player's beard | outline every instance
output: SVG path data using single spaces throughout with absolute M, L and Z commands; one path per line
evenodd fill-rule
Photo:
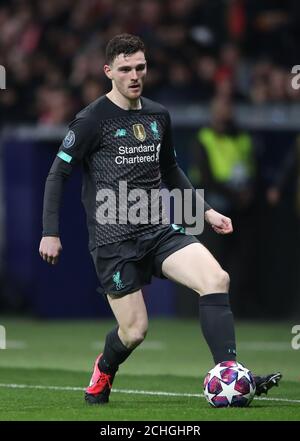
M 133 85 L 130 84 L 127 89 L 127 97 L 130 99 L 137 99 L 141 96 L 143 88 L 143 84 L 141 81 Z
M 129 101 L 135 101 L 139 99 L 142 93 L 143 87 L 143 82 L 144 81 L 140 80 L 137 84 L 140 86 L 136 89 L 130 88 L 131 83 L 126 84 L 122 83 L 115 82 L 115 87 L 119 94 Z

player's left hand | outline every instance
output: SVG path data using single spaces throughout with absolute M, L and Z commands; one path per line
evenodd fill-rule
M 209 210 L 205 212 L 205 219 L 212 227 L 214 231 L 218 234 L 230 234 L 233 232 L 233 228 L 231 219 L 223 215 L 212 209 Z

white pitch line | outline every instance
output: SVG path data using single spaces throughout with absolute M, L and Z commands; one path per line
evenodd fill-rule
M 115 389 L 115 388 L 111 391 L 117 393 L 146 395 L 163 396 L 186 397 L 204 398 L 203 394 L 178 393 L 158 391 L 131 390 L 123 389 Z M 0 383 L 0 388 L 13 388 L 28 389 L 47 390 L 70 391 L 83 391 L 86 389 L 81 387 L 55 386 L 32 385 L 18 384 L 6 384 Z M 300 403 L 300 400 L 281 398 L 255 397 L 256 400 L 269 401 L 285 402 L 294 403 Z

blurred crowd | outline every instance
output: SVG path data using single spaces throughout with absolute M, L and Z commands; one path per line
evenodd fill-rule
M 300 92 L 291 88 L 291 67 L 298 63 L 297 50 L 300 46 L 300 0 L 44 0 L 0 0 L 0 64 L 6 67 L 7 89 L 0 93 L 0 122 L 38 122 L 44 124 L 58 124 L 68 122 L 77 111 L 107 91 L 109 87 L 102 70 L 105 46 L 110 38 L 119 33 L 127 32 L 137 34 L 143 38 L 147 46 L 148 77 L 144 95 L 167 104 L 191 102 L 202 103 L 217 97 L 230 98 L 236 101 L 259 104 L 285 102 L 300 102 Z

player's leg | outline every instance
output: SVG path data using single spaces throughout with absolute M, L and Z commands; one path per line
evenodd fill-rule
M 113 295 L 108 295 L 108 300 L 115 317 L 119 325 L 107 336 L 114 334 L 113 338 L 107 338 L 103 356 L 103 368 L 105 363 L 108 368 L 116 369 L 128 356 L 132 351 L 136 347 L 143 341 L 146 335 L 148 327 L 148 319 L 147 312 L 143 297 L 142 291 L 140 289 L 139 291 L 120 297 Z M 115 344 L 117 341 L 117 347 Z
M 192 243 L 174 252 L 165 259 L 162 264 L 162 272 L 166 277 L 192 289 L 200 295 L 199 300 L 199 307 L 200 321 L 203 334 L 211 351 L 215 363 L 227 360 L 235 360 L 236 356 L 236 347 L 233 315 L 231 311 L 228 294 L 230 281 L 229 276 L 222 268 L 209 251 L 201 243 Z
M 148 319 L 146 309 L 141 289 L 136 292 L 120 296 L 110 294 L 107 297 L 112 310 L 119 325 L 108 333 L 106 337 L 103 353 L 98 356 L 95 363 L 94 370 L 90 385 L 86 390 L 85 398 L 88 403 L 93 404 L 103 404 L 108 402 L 110 392 L 114 378 L 120 364 L 124 362 L 129 356 L 135 347 L 137 347 L 144 339 L 146 335 L 148 326 Z
M 195 242 L 184 247 L 176 251 L 170 255 L 163 261 L 162 268 L 163 274 L 167 277 L 194 290 L 201 296 L 207 295 L 216 292 L 224 292 L 228 293 L 230 281 L 228 273 L 225 272 L 217 261 L 209 251 L 208 249 L 198 242 Z
M 228 293 L 230 280 L 228 275 L 221 267 L 209 251 L 201 243 L 194 243 L 176 251 L 170 255 L 163 261 L 162 268 L 163 274 L 167 277 L 192 289 L 200 295 L 199 300 L 199 311 L 202 330 L 205 338 L 212 353 L 215 363 L 227 360 L 235 360 L 236 356 L 236 348 L 233 315 L 230 306 Z M 256 395 L 266 394 L 271 387 L 277 386 L 282 376 L 280 372 L 264 376 L 255 376 L 256 388 Z

